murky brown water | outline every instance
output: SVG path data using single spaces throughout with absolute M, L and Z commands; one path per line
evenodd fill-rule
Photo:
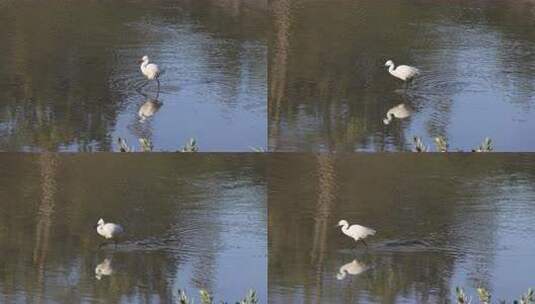
M 455 287 L 462 286 L 473 297 L 477 287 L 486 287 L 492 291 L 493 299 L 516 299 L 530 287 L 534 287 L 535 212 L 535 156 L 527 155 L 388 155 L 315 156 L 286 154 L 272 156 L 269 162 L 268 189 L 269 303 L 447 303 L 452 301 Z M 340 219 L 374 228 L 378 234 L 367 239 L 368 249 L 343 235 L 336 225 Z
M 249 151 L 251 147 L 266 147 L 267 52 L 266 37 L 266 1 L 182 1 L 24 1 L 2 0 L 0 4 L 0 130 L 0 151 L 105 151 L 118 150 L 115 144 L 118 137 L 126 138 L 135 147 L 140 137 L 151 139 L 156 150 L 177 151 L 191 137 L 197 138 L 201 151 Z M 147 85 L 136 61 L 146 53 L 163 70 L 159 95 L 155 82 Z M 157 97 L 162 106 L 143 122 L 138 115 L 139 108 Z
M 451 148 L 469 150 L 475 147 L 487 136 L 493 138 L 497 151 L 535 151 L 535 139 L 531 135 L 535 127 L 535 4 L 531 1 L 418 1 L 406 0 L 384 1 L 356 0 L 275 0 L 270 2 L 273 33 L 270 38 L 269 69 L 269 148 L 274 151 L 387 151 L 410 150 L 413 136 L 421 136 L 429 145 L 437 135 L 448 139 Z M 389 58 L 397 64 L 414 65 L 422 71 L 421 75 L 408 90 L 403 90 L 403 83 L 390 75 L 384 65 Z M 389 110 L 401 104 L 407 109 L 387 126 L 383 122 Z
M 267 302 L 267 250 L 265 174 L 264 158 L 257 154 L 245 156 L 158 155 L 26 155 L 2 154 L 0 158 L 0 272 L 0 303 L 51 303 L 175 303 L 178 289 L 185 289 L 189 295 L 198 298 L 198 290 L 202 288 L 213 291 L 216 300 L 235 301 L 244 297 L 248 289 L 255 288 L 262 303 Z M 94 226 L 101 216 L 107 221 L 121 223 L 127 232 L 126 238 L 115 247 L 111 244 L 98 249 L 102 239 L 95 233 Z

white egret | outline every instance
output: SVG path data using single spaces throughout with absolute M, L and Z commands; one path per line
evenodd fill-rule
M 376 231 L 373 229 L 359 225 L 356 224 L 354 225 L 349 226 L 349 223 L 345 220 L 340 220 L 337 226 L 342 226 L 341 231 L 346 235 L 352 238 L 357 242 L 362 241 L 367 248 L 367 244 L 363 239 L 370 235 L 375 235 Z
M 156 80 L 158 85 L 158 91 L 159 93 L 160 85 L 159 79 L 160 73 L 160 71 L 159 66 L 153 63 L 149 63 L 149 57 L 146 55 L 142 57 L 142 59 L 137 63 L 141 63 L 140 68 L 143 75 L 149 80 Z
M 105 258 L 103 262 L 97 265 L 95 269 L 95 275 L 96 279 L 101 280 L 103 276 L 108 276 L 112 275 L 114 271 L 112 266 L 111 263 L 111 259 L 109 258 Z
M 358 262 L 355 258 L 355 260 L 340 267 L 339 271 L 335 277 L 339 280 L 343 280 L 346 276 L 348 274 L 353 275 L 357 275 L 367 270 L 368 268 L 365 264 Z
M 105 223 L 103 219 L 101 217 L 97 223 L 96 227 L 97 233 L 103 237 L 108 240 L 113 240 L 117 245 L 117 239 L 123 235 L 124 234 L 124 230 L 122 226 L 118 224 L 112 223 Z
M 403 103 L 389 109 L 386 114 L 386 118 L 382 120 L 384 124 L 387 125 L 395 118 L 399 119 L 403 119 L 409 117 L 412 113 L 412 109 L 408 106 Z
M 151 117 L 159 110 L 162 105 L 161 101 L 150 99 L 144 103 L 139 109 L 138 111 L 138 115 L 140 118 L 140 122 L 144 122 L 147 119 Z
M 386 67 L 389 67 L 389 73 L 395 77 L 404 81 L 408 81 L 412 80 L 415 76 L 419 74 L 420 72 L 417 68 L 405 65 L 400 65 L 395 68 L 394 63 L 392 60 L 388 60 L 385 64 Z

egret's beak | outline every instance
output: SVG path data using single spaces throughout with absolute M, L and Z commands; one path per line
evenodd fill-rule
M 95 224 L 94 226 L 95 230 L 98 226 L 98 224 Z
M 143 59 L 142 61 L 141 59 L 136 62 L 139 64 L 143 63 Z

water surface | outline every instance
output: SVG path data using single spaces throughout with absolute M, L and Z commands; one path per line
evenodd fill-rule
M 329 156 L 285 155 L 272 157 L 269 164 L 268 197 L 269 299 L 270 303 L 449 303 L 453 301 L 455 287 L 462 286 L 473 298 L 477 287 L 488 287 L 496 301 L 500 299 L 517 300 L 521 294 L 534 287 L 535 219 L 535 157 L 528 155 L 467 156 L 425 155 L 379 155 Z M 368 249 L 343 235 L 336 224 L 342 219 L 376 229 L 376 236 L 367 238 Z
M 269 73 L 269 150 L 284 151 L 401 151 L 411 149 L 413 136 L 419 136 L 430 145 L 434 137 L 441 136 L 448 140 L 452 149 L 470 150 L 480 144 L 485 137 L 492 137 L 497 151 L 535 151 L 535 140 L 531 134 L 535 127 L 535 5 L 532 1 L 440 1 L 394 0 L 390 1 L 352 0 L 279 0 L 270 2 L 273 33 L 270 38 Z M 389 58 L 395 63 L 413 65 L 421 70 L 421 75 L 408 90 L 401 81 L 391 76 L 384 65 Z M 401 104 L 407 107 L 409 114 L 386 125 L 382 122 L 388 111 Z
M 78 155 L 74 156 L 5 154 L 0 156 L 0 168 L 3 173 L 0 179 L 0 303 L 177 303 L 177 290 L 182 289 L 198 300 L 198 289 L 207 289 L 213 293 L 216 300 L 235 301 L 244 297 L 248 289 L 255 288 L 261 302 L 265 303 L 267 298 L 267 241 L 266 220 L 267 214 L 263 158 L 258 155 L 235 157 L 229 156 L 115 155 Z M 122 224 L 128 234 L 116 247 L 111 244 L 98 248 L 103 241 L 96 233 L 94 226 L 101 217 L 108 221 Z
M 266 76 L 266 1 L 127 1 L 7 1 L 0 1 L 0 38 L 2 42 L 0 51 L 0 151 L 106 151 L 117 150 L 116 143 L 118 137 L 125 138 L 132 146 L 138 146 L 138 138 L 151 139 L 156 150 L 175 151 L 182 147 L 189 138 L 196 138 L 202 151 L 248 151 L 252 147 L 266 147 Z M 144 55 L 148 55 L 163 70 L 159 95 L 156 83 L 146 83 L 137 62 Z M 148 119 L 141 122 L 137 112 L 144 103 L 156 99 L 163 105 Z

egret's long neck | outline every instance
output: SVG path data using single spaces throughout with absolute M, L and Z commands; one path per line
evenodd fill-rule
M 143 70 L 145 70 L 145 69 L 149 62 L 148 60 L 144 61 L 143 61 L 140 68 Z
M 341 229 L 343 232 L 346 232 L 348 228 L 349 225 L 347 223 L 343 225 Z
M 395 116 L 391 113 L 389 111 L 386 115 L 386 119 L 385 119 L 382 121 L 386 124 L 389 124 L 392 120 L 394 117 Z
M 392 73 L 394 72 L 395 68 L 393 62 L 389 67 L 389 72 Z

